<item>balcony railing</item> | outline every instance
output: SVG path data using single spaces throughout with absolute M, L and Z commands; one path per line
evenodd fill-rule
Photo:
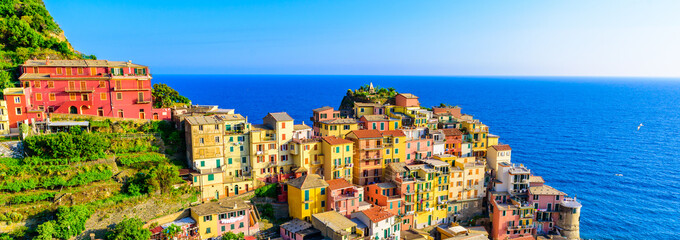
M 94 92 L 94 89 L 80 88 L 71 88 L 69 87 L 65 89 L 65 92 L 70 93 L 81 93 L 85 92 L 86 93 L 90 93 Z

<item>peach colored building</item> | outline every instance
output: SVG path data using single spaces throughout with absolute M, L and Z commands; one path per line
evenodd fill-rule
M 434 143 L 433 139 L 428 137 L 420 138 L 410 139 L 406 140 L 406 156 L 405 161 L 408 165 L 412 163 L 416 160 L 420 160 L 433 156 L 433 149 Z
M 313 123 L 313 131 L 315 136 L 320 136 L 319 131 L 320 127 L 319 122 L 324 121 L 330 121 L 341 118 L 340 117 L 340 111 L 333 108 L 329 106 L 323 106 L 325 107 L 318 108 L 313 110 L 313 116 L 310 118 Z
M 527 200 L 536 210 L 535 220 L 537 224 L 536 229 L 536 234 L 544 234 L 555 230 L 555 222 L 559 217 L 559 204 L 565 199 L 566 194 L 550 186 L 541 184 L 537 186 L 530 186 Z
M 462 142 L 463 134 L 460 130 L 453 128 L 452 128 L 440 130 L 444 133 L 445 137 L 445 153 L 448 154 L 454 155 L 460 157 L 461 155 L 461 146 Z
M 399 129 L 400 125 L 398 119 L 391 118 L 388 116 L 379 114 L 377 115 L 363 115 L 359 120 L 359 124 L 361 129 L 374 130 L 378 130 L 382 131 L 387 130 L 392 130 Z
M 325 181 L 328 183 L 327 192 L 328 192 L 327 197 L 326 211 L 335 211 L 347 217 L 351 216 L 352 213 L 359 211 L 360 204 L 363 200 L 364 194 L 364 188 L 352 184 L 343 178 L 339 178 Z
M 382 154 L 383 148 L 383 136 L 380 131 L 374 130 L 355 130 L 346 135 L 346 139 L 354 142 L 354 149 L 355 149 L 353 169 L 353 183 L 362 186 L 380 182 L 383 172 Z
M 453 106 L 455 107 L 433 107 L 433 113 L 436 114 L 448 114 L 454 117 L 455 118 L 460 118 L 461 116 L 461 108 L 457 106 Z
M 412 94 L 408 93 L 402 93 L 395 96 L 395 102 L 397 106 L 406 107 L 416 107 L 420 106 L 418 99 L 418 97 Z
M 507 239 L 520 240 L 535 240 L 533 234 L 535 226 L 533 223 L 533 219 L 534 211 L 533 206 L 525 202 L 519 201 L 512 195 L 511 195 L 506 192 L 492 192 L 490 195 L 490 211 L 492 224 L 491 239 L 496 240 L 503 240 Z

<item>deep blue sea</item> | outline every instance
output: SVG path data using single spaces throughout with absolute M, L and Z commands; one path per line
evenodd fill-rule
M 513 146 L 513 163 L 522 163 L 532 170 L 533 174 L 542 176 L 548 184 L 572 196 L 576 195 L 583 205 L 581 219 L 581 237 L 591 239 L 680 239 L 680 79 L 672 80 L 665 79 L 498 77 L 431 77 L 409 76 L 290 76 L 268 75 L 154 75 L 154 81 L 168 84 L 198 104 L 214 104 L 226 108 L 235 108 L 236 112 L 249 117 L 249 122 L 258 123 L 268 112 L 287 111 L 298 123 L 304 121 L 308 123 L 313 109 L 327 105 L 337 108 L 346 91 L 371 82 L 376 86 L 393 87 L 399 92 L 413 93 L 418 96 L 423 107 L 444 103 L 462 106 L 464 113 L 471 114 L 489 126 L 491 133 L 499 135 L 502 142 Z

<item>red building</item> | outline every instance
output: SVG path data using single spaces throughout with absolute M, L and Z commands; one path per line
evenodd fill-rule
M 48 60 L 28 60 L 20 67 L 22 74 L 19 78 L 27 96 L 26 107 L 30 110 L 47 114 L 54 113 L 77 114 L 126 118 L 164 120 L 170 119 L 170 109 L 153 109 L 152 104 L 152 98 L 151 94 L 152 86 L 148 67 L 128 62 L 101 60 Z M 16 120 L 9 125 L 16 127 Z

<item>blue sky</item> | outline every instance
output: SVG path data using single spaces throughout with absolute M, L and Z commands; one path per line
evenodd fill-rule
M 680 1 L 608 0 L 520 1 L 364 1 L 345 0 L 339 1 L 147 1 L 45 0 L 48 9 L 75 48 L 85 53 L 97 55 L 99 59 L 128 60 L 150 66 L 152 73 L 183 74 L 348 74 L 371 75 L 509 75 L 532 76 L 641 76 L 680 77 Z

